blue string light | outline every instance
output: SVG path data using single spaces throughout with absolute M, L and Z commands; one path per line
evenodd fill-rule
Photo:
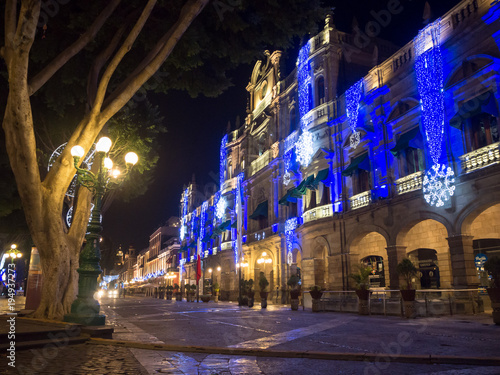
M 285 225 L 286 248 L 287 252 L 287 261 L 289 265 L 291 265 L 293 258 L 293 253 L 292 255 L 293 247 L 293 241 L 295 233 L 295 230 L 298 226 L 298 219 L 297 217 L 293 217 L 286 220 Z
M 227 150 L 226 146 L 227 146 L 228 135 L 226 134 L 222 139 L 220 149 L 220 188 L 221 188 L 225 180 L 225 176 L 224 178 L 226 168 L 227 156 Z
M 420 97 L 422 121 L 426 135 L 426 144 L 434 164 L 426 173 L 423 180 L 423 192 L 425 200 L 432 206 L 440 207 L 454 194 L 455 188 L 454 184 L 455 180 L 453 170 L 445 164 L 439 164 L 442 151 L 442 145 L 444 134 L 444 119 L 443 78 L 443 64 L 440 46 L 441 18 L 420 31 L 414 40 L 415 56 L 415 70 Z
M 363 86 L 363 79 L 361 79 L 348 89 L 345 94 L 346 108 L 346 113 L 348 121 L 349 126 L 352 132 L 351 139 L 351 147 L 356 148 L 360 141 L 360 137 L 359 132 L 356 131 L 357 124 L 359 111 L 359 107 Z
M 300 49 L 299 53 L 297 65 L 298 92 L 299 102 L 299 114 L 301 119 L 309 112 L 310 108 L 310 102 L 311 102 L 309 97 L 310 93 L 308 87 L 310 67 L 308 60 L 310 52 L 310 47 L 308 42 Z
M 430 154 L 434 164 L 438 164 L 441 154 L 441 147 L 444 134 L 444 111 L 443 88 L 443 67 L 441 51 L 439 43 L 440 33 L 440 20 L 439 20 L 420 31 L 414 42 L 416 54 L 415 61 L 415 69 L 419 93 L 421 98 L 421 115 L 429 149 Z M 426 46 L 432 42 L 431 48 L 426 50 Z

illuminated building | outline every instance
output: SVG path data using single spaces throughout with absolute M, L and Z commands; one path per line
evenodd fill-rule
M 271 292 L 284 289 L 291 274 L 299 272 L 305 289 L 315 284 L 330 290 L 353 289 L 348 276 L 360 262 L 373 266 L 372 287 L 400 288 L 396 266 L 406 256 L 413 260 L 420 272 L 416 281 L 417 288 L 476 288 L 480 282 L 473 258 L 480 252 L 489 256 L 500 250 L 500 153 L 499 148 L 500 48 L 500 2 L 482 1 L 463 1 L 433 23 L 425 27 L 401 49 L 374 38 L 368 45 L 357 46 L 353 37 L 337 30 L 328 16 L 324 29 L 301 49 L 296 70 L 286 77 L 280 75 L 280 51 L 267 52 L 264 60 L 256 63 L 247 88 L 250 98 L 244 125 L 228 133 L 221 142 L 220 185 L 218 192 L 185 206 L 186 198 L 196 190 L 190 186 L 181 197 L 181 222 L 185 224 L 186 235 L 181 245 L 183 257 L 183 280 L 194 280 L 197 252 L 211 268 L 220 267 L 219 281 L 222 298 L 236 299 L 238 272 L 246 279 L 257 279 L 264 265 Z M 242 195 L 242 249 L 237 248 L 237 195 Z M 271 262 L 257 262 L 264 252 Z M 442 175 L 437 177 L 435 165 L 441 166 Z

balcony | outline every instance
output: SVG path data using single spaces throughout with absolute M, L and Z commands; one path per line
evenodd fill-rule
M 232 249 L 232 241 L 226 241 L 228 242 L 223 242 L 221 245 L 221 251 L 228 250 Z
M 250 170 L 250 176 L 252 176 L 269 164 L 270 160 L 270 151 L 268 150 L 267 149 L 264 153 L 251 163 Z
M 321 219 L 332 216 L 334 211 L 333 212 L 333 207 L 332 203 L 327 205 L 323 205 L 307 211 L 302 214 L 303 222 L 304 224 L 313 221 Z
M 275 234 L 271 227 L 266 228 L 258 230 L 252 233 L 247 235 L 247 244 L 264 240 L 272 236 Z
M 469 173 L 474 171 L 500 162 L 500 142 L 498 142 L 460 156 L 463 173 Z
M 413 191 L 422 189 L 423 176 L 424 172 L 420 171 L 415 173 L 414 173 L 396 180 L 396 188 L 399 195 Z
M 369 190 L 351 197 L 349 198 L 350 202 L 350 206 L 352 210 L 367 206 L 371 203 L 371 190 Z
M 231 191 L 237 187 L 237 177 L 236 177 L 229 179 L 224 182 L 221 187 L 221 195 L 223 195 L 228 192 Z

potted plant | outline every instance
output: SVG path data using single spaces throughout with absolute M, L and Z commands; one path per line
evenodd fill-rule
M 487 260 L 484 264 L 484 268 L 487 273 L 491 276 L 490 286 L 487 290 L 489 296 L 491 301 L 493 321 L 496 325 L 500 325 L 500 257 L 494 257 Z
M 212 286 L 213 289 L 214 299 L 215 302 L 218 302 L 218 298 L 220 289 L 219 285 L 216 281 Z
M 287 284 L 290 288 L 291 308 L 294 312 L 298 310 L 299 302 L 300 291 L 299 284 L 300 279 L 296 274 L 292 274 L 289 279 L 287 283 Z
M 166 288 L 167 292 L 166 291 L 167 300 L 172 300 L 173 290 L 174 289 L 172 285 L 168 285 Z
M 248 307 L 250 307 L 250 308 L 254 306 L 254 299 L 255 291 L 253 290 L 253 286 L 254 282 L 253 279 L 249 279 L 246 283 L 246 294 L 248 298 Z
M 372 268 L 368 267 L 363 264 L 359 264 L 357 273 L 349 274 L 355 283 L 356 291 L 358 298 L 358 313 L 361 315 L 368 315 L 369 313 L 368 302 L 370 293 L 369 288 L 369 277 L 372 272 Z
M 260 272 L 259 281 L 260 292 L 261 302 L 261 308 L 266 308 L 267 306 L 267 301 L 268 293 L 267 288 L 269 284 L 268 280 L 265 276 L 264 272 Z
M 404 307 L 404 313 L 406 318 L 409 318 L 413 316 L 415 312 L 415 296 L 416 292 L 413 288 L 412 281 L 413 277 L 415 277 L 418 271 L 416 267 L 413 263 L 409 258 L 404 258 L 397 266 L 397 271 L 400 276 L 404 279 L 406 285 L 405 288 L 400 290 L 403 301 Z
M 178 283 L 174 284 L 174 288 L 176 299 L 176 301 L 182 301 L 182 297 L 181 290 L 178 284 L 176 284 Z
M 322 288 L 317 285 L 313 285 L 315 286 L 310 287 L 310 293 L 312 300 L 312 311 L 314 312 L 318 312 L 320 311 L 319 304 L 323 292 Z

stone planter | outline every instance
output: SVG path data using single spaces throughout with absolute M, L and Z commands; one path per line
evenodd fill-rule
M 214 302 L 218 302 L 219 298 L 218 292 L 215 292 L 214 297 Z
M 254 291 L 250 291 L 249 293 L 248 291 L 248 304 L 247 302 L 248 307 L 252 308 L 254 305 L 254 296 L 255 292 Z
M 317 312 L 321 311 L 320 306 L 320 299 L 312 299 L 312 312 Z
M 411 318 L 415 316 L 415 300 L 416 290 L 412 289 L 407 289 L 403 290 L 400 290 L 403 301 L 404 313 L 405 318 Z
M 260 292 L 261 302 L 261 307 L 262 309 L 267 308 L 267 304 L 268 292 Z
M 177 301 L 182 301 L 182 294 L 178 292 L 178 293 L 175 294 L 176 300 Z
M 201 302 L 208 303 L 210 301 L 211 297 L 211 295 L 206 295 L 204 294 L 200 296 L 200 299 L 203 301 Z
M 166 295 L 167 299 L 166 297 L 167 300 L 172 300 L 173 293 L 171 292 L 167 292 Z
M 370 293 L 369 290 L 365 289 L 359 289 L 355 291 L 358 297 L 358 313 L 361 315 L 369 315 L 369 307 L 368 302 Z
M 496 325 L 500 325 L 500 288 L 487 288 L 487 291 L 491 301 L 493 321 Z
M 295 289 L 290 291 L 291 305 L 291 310 L 293 311 L 297 311 L 299 306 L 299 301 L 300 291 Z

